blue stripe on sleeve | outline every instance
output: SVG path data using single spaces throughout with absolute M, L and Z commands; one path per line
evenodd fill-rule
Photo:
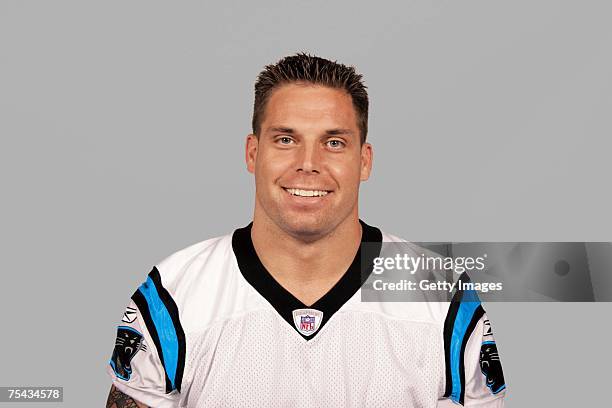
M 463 294 L 453 328 L 450 349 L 450 358 L 452 382 L 452 389 L 450 397 L 455 403 L 459 403 L 462 389 L 461 379 L 460 381 L 461 348 L 464 337 L 470 334 L 466 332 L 476 310 L 480 306 L 480 302 L 476 293 L 474 290 L 466 290 Z
M 149 275 L 146 281 L 138 288 L 146 300 L 148 305 L 150 314 L 158 334 L 163 356 L 164 363 L 166 372 L 172 384 L 173 389 L 175 389 L 175 379 L 178 361 L 178 339 L 175 327 L 171 317 L 165 305 L 159 296 L 158 292 L 153 281 Z

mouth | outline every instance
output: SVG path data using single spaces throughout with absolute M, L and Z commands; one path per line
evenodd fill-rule
M 282 187 L 285 191 L 294 196 L 301 197 L 323 197 L 332 192 L 328 190 L 310 189 L 306 189 L 290 188 Z

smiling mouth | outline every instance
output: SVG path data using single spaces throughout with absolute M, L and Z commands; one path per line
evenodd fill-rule
M 287 188 L 282 188 L 290 194 L 294 196 L 303 197 L 321 197 L 325 196 L 330 193 L 330 191 L 324 190 L 307 190 L 303 189 Z

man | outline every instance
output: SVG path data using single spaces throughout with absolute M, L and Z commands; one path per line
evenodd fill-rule
M 467 406 L 502 407 L 505 384 L 486 317 L 479 302 L 464 303 L 456 294 L 454 302 L 424 303 L 360 302 L 363 273 L 371 269 L 371 256 L 361 260 L 361 244 L 398 240 L 358 219 L 358 186 L 369 177 L 372 166 L 372 146 L 366 142 L 368 106 L 367 90 L 354 68 L 306 54 L 296 54 L 265 68 L 256 82 L 252 133 L 246 139 L 246 166 L 255 176 L 256 192 L 253 222 L 229 235 L 200 242 L 174 254 L 158 264 L 132 298 L 119 327 L 116 345 L 108 369 L 114 383 L 106 407 L 142 406 L 163 407 L 443 407 L 453 401 Z M 494 388 L 486 383 L 493 377 Z

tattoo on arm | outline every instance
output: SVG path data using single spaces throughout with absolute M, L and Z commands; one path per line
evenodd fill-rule
M 119 390 L 113 385 L 109 393 L 106 405 L 106 408 L 148 408 L 147 406 L 139 403 L 133 399 L 129 396 L 123 393 Z

